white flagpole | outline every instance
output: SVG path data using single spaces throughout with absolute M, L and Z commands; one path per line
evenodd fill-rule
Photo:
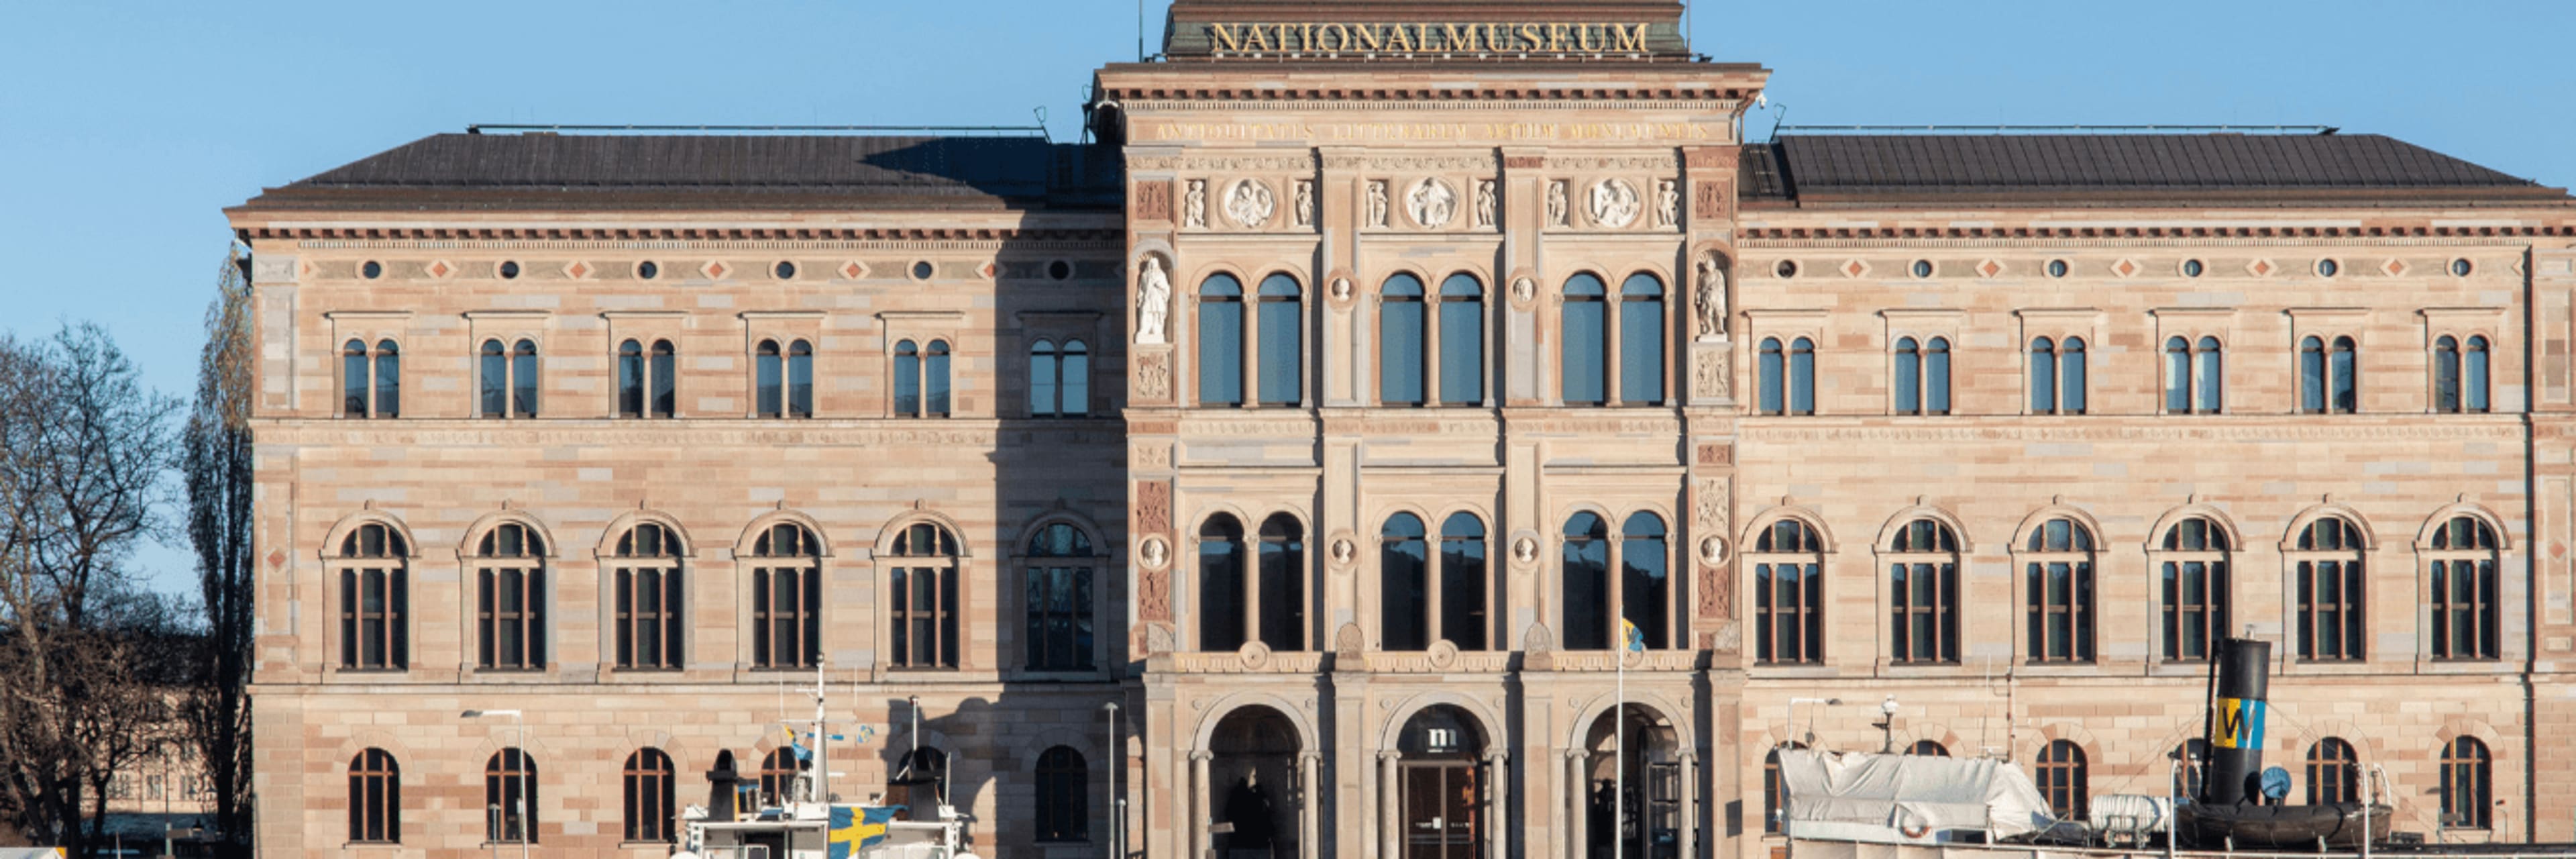
M 1610 825 L 1614 846 L 1613 859 L 1624 859 L 1624 778 L 1625 770 L 1624 747 L 1624 672 L 1625 656 L 1629 652 L 1626 625 L 1623 617 L 1615 650 L 1616 666 L 1616 700 L 1612 714 L 1614 721 L 1614 789 L 1612 800 L 1612 818 Z

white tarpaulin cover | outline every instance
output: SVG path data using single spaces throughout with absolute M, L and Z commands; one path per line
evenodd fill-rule
M 2009 764 L 1989 759 L 1859 753 L 1834 753 L 1785 748 L 1779 752 L 1779 769 L 1785 812 L 1790 820 L 1874 824 L 1900 828 L 1916 827 L 1982 829 L 1999 838 L 2045 829 L 2054 819 L 2045 800 L 2026 773 Z

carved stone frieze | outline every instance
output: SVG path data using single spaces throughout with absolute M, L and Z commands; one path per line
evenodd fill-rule
M 1130 461 L 1130 469 L 1161 469 L 1171 467 L 1171 444 L 1158 441 L 1139 441 L 1131 444 Z
M 1138 611 L 1141 618 L 1150 622 L 1171 620 L 1173 616 L 1170 598 L 1170 573 L 1167 565 L 1163 567 L 1149 567 L 1144 569 L 1140 578 Z
M 631 421 L 612 427 L 497 428 L 459 427 L 350 426 L 361 422 L 342 422 L 326 425 L 265 425 L 258 430 L 261 443 L 417 447 L 599 446 L 604 447 L 648 447 L 678 445 L 850 446 L 901 445 L 982 447 L 1000 443 L 1003 434 L 996 427 L 894 428 L 879 426 L 830 426 L 795 428 L 709 428 L 685 420 L 656 422 L 670 426 L 642 427 Z
M 1134 158 L 1129 161 L 1129 169 L 1135 171 L 1158 171 L 1162 170 L 1229 173 L 1286 172 L 1311 172 L 1315 165 L 1314 158 L 1302 156 L 1147 156 Z
M 1163 480 L 1150 481 L 1140 481 L 1135 484 L 1135 519 L 1138 532 L 1149 535 L 1167 534 L 1171 527 L 1171 484 Z
M 1670 172 L 1677 170 L 1681 164 L 1673 154 L 1668 152 L 1651 155 L 1603 156 L 1550 156 L 1546 163 L 1550 168 L 1575 172 L 1631 171 Z
M 1170 369 L 1168 352 L 1163 350 L 1143 351 L 1134 356 L 1135 371 L 1134 392 L 1139 402 L 1152 403 L 1168 402 L 1170 395 Z
M 1693 381 L 1694 393 L 1698 395 L 1723 398 L 1731 395 L 1731 353 L 1723 348 L 1700 350 L 1693 363 Z
M 1324 166 L 1328 169 L 1359 170 L 1397 172 L 1431 172 L 1492 171 L 1496 164 L 1492 157 L 1480 156 L 1335 155 L 1324 158 Z
M 1728 211 L 1732 198 L 1730 190 L 1725 184 L 1712 181 L 1700 181 L 1693 184 L 1693 199 L 1692 211 L 1695 218 L 1710 221 L 1726 221 L 1730 216 Z
M 2342 423 L 2229 425 L 2025 426 L 1935 427 L 1905 426 L 1792 426 L 1746 423 L 1737 430 L 1745 441 L 1785 442 L 1980 441 L 2018 442 L 2022 441 L 2165 442 L 2188 441 L 2507 441 L 2521 438 L 2521 428 L 2508 424 L 2466 425 L 2426 424 L 2351 425 Z
M 1699 480 L 1694 488 L 1694 527 L 1704 533 L 1722 534 L 1729 533 L 1730 517 L 1729 513 L 1731 478 L 1721 476 Z

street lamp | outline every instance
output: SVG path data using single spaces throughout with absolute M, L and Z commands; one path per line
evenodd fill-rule
M 522 711 L 515 709 L 498 709 L 494 710 L 468 710 L 461 713 L 462 718 L 471 719 L 502 716 L 510 717 L 515 725 L 518 739 L 516 750 L 519 756 L 515 762 L 520 788 L 518 795 L 519 812 L 517 837 L 522 845 L 522 859 L 528 859 L 532 839 L 529 772 L 532 768 L 525 744 L 526 734 Z
M 1872 726 L 1880 728 L 1883 733 L 1882 754 L 1889 754 L 1893 752 L 1892 741 L 1892 727 L 1896 716 L 1899 711 L 1899 705 L 1892 695 L 1887 696 L 1879 707 L 1883 718 Z
M 1111 816 L 1108 836 L 1109 859 L 1120 859 L 1124 856 L 1123 831 L 1125 798 L 1119 788 L 1119 778 L 1122 773 L 1124 761 L 1123 749 L 1121 745 L 1117 702 L 1109 701 L 1103 707 L 1107 721 L 1109 745 L 1107 749 L 1108 781 Z

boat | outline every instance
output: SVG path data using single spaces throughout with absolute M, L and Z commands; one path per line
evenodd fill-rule
M 786 796 L 773 805 L 742 801 L 753 792 L 738 790 L 730 814 L 718 813 L 702 805 L 690 805 L 681 814 L 680 834 L 669 859 L 978 859 L 965 848 L 972 818 L 940 800 L 933 820 L 907 820 L 908 806 L 842 803 L 829 789 L 829 743 L 835 738 L 827 722 L 823 668 L 818 664 L 814 688 L 815 714 L 806 736 L 813 741 L 812 764 L 795 775 Z M 907 760 L 919 757 L 917 747 Z
M 2388 841 L 2394 808 L 2383 803 L 2352 802 L 2286 805 L 2280 803 L 2289 786 L 2285 774 L 2264 772 L 2262 754 L 2271 643 L 2247 638 L 2229 638 L 2220 642 L 2212 666 L 2205 711 L 2207 770 L 2196 796 L 2174 809 L 2174 838 L 2182 844 L 2203 849 L 2301 850 L 2352 849 Z

